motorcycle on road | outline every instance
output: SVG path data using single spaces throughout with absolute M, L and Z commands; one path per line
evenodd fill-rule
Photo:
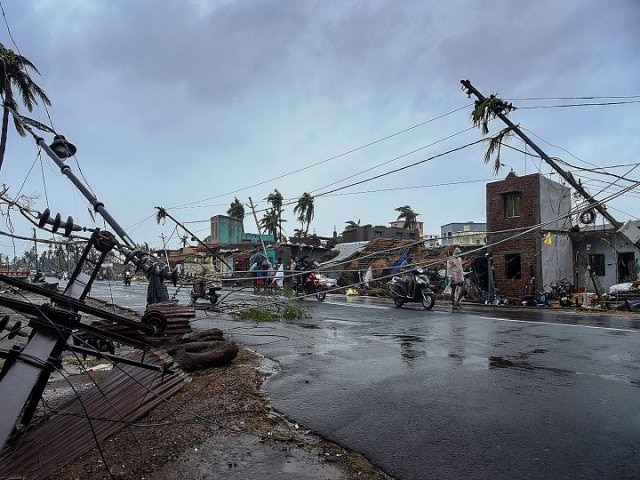
M 294 290 L 297 296 L 308 295 L 315 295 L 318 301 L 323 301 L 326 297 L 327 286 L 318 272 L 311 271 L 306 275 L 306 279 L 299 281 L 294 284 Z
M 219 280 L 212 280 L 204 278 L 200 278 L 193 280 L 192 289 L 189 296 L 194 304 L 199 298 L 208 299 L 213 306 L 218 302 L 219 296 L 218 292 L 222 290 L 222 282 Z
M 407 302 L 412 302 L 421 303 L 425 310 L 431 310 L 435 304 L 435 292 L 432 291 L 429 285 L 429 280 L 424 270 L 419 268 L 409 274 L 413 276 L 413 285 L 410 289 L 407 281 L 401 276 L 394 276 L 389 283 L 390 292 L 396 306 L 400 308 Z

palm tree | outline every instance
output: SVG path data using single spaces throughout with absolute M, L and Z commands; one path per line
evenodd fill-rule
M 409 205 L 401 206 L 394 210 L 399 212 L 398 220 L 404 219 L 404 223 L 403 228 L 410 229 L 414 229 L 416 226 L 418 213 L 415 213 Z
M 345 222 L 346 226 L 345 225 L 345 230 L 355 229 L 355 228 L 359 227 L 360 223 L 360 218 L 357 223 L 355 221 L 351 220 Z
M 282 211 L 283 197 L 281 193 L 276 189 L 275 189 L 273 193 L 268 196 L 266 200 L 272 205 L 273 209 L 277 215 L 278 229 L 278 233 L 277 238 L 274 234 L 277 242 L 282 240 Z
M 243 204 L 235 197 L 234 201 L 230 204 L 230 208 L 227 210 L 227 214 L 231 217 L 241 220 L 245 217 L 245 212 Z
M 188 236 L 189 235 L 185 234 L 180 238 L 180 242 L 181 248 L 185 248 L 188 244 Z
M 36 267 L 38 258 L 37 254 L 37 250 L 35 246 L 35 245 L 28 250 L 24 252 L 23 257 L 29 269 Z
M 78 262 L 81 255 L 82 247 L 81 249 L 80 245 L 70 238 L 62 239 L 63 243 L 63 248 L 65 260 L 64 262 L 65 266 L 65 270 L 69 273 L 71 273 Z
M 301 223 L 301 226 L 304 231 L 304 235 L 307 236 L 310 223 L 314 216 L 314 197 L 308 193 L 306 191 L 299 199 L 294 209 L 294 214 L 298 214 L 297 220 Z
M 30 113 L 39 100 L 46 105 L 52 105 L 46 94 L 30 77 L 28 72 L 29 68 L 39 74 L 38 70 L 27 58 L 12 51 L 0 43 L 0 94 L 4 101 L 2 128 L 0 138 L 0 170 L 2 166 L 6 147 L 9 117 L 9 108 L 17 109 L 17 104 L 14 98 L 13 87 L 27 109 Z M 24 137 L 26 132 L 20 123 L 14 118 L 14 124 L 18 134 Z
M 264 217 L 260 220 L 259 224 L 265 231 L 265 233 L 273 235 L 273 238 L 276 240 L 279 226 L 278 215 L 276 210 L 272 208 L 265 212 Z

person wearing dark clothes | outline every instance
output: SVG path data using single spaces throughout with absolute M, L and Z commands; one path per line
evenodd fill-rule
M 161 273 L 159 274 L 153 274 L 153 273 L 149 275 L 149 281 L 147 293 L 147 304 L 152 304 L 156 303 L 169 302 L 169 297 L 167 288 L 164 283 L 164 279 L 161 274 L 168 267 L 169 266 L 163 265 L 161 268 Z

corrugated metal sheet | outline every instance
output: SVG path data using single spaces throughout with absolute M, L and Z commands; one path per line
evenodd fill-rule
M 0 478 L 15 477 L 26 479 L 45 479 L 70 462 L 96 447 L 96 437 L 99 444 L 126 426 L 124 422 L 133 422 L 138 420 L 165 399 L 171 396 L 179 390 L 187 377 L 184 373 L 179 372 L 163 377 L 161 373 L 135 366 L 122 365 L 114 368 L 113 372 L 96 387 L 92 388 L 61 409 L 68 414 L 55 416 L 25 434 L 14 443 L 14 450 L 7 453 L 0 459 Z M 146 352 L 144 362 L 163 366 L 171 358 L 159 351 Z M 127 357 L 140 361 L 143 352 L 137 351 Z
M 136 339 L 149 341 L 153 340 L 157 341 L 172 341 L 178 339 L 191 332 L 190 321 L 195 318 L 195 308 L 189 306 L 185 306 L 172 302 L 149 304 L 145 312 L 159 312 L 164 316 L 167 322 L 166 328 L 162 336 L 156 337 L 151 337 L 145 336 L 139 331 L 129 326 L 107 320 L 100 320 L 94 321 L 91 325 L 106 331 Z M 80 335 L 84 338 L 88 335 Z
M 357 253 L 363 250 L 365 246 L 370 242 L 368 241 L 364 241 L 360 242 L 339 243 L 331 250 L 336 250 L 339 252 L 338 255 L 329 261 L 322 264 L 321 267 L 329 267 L 345 260 Z

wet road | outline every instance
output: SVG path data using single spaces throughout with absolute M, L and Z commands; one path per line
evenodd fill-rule
M 277 362 L 279 371 L 264 385 L 275 408 L 300 424 L 344 446 L 357 451 L 398 479 L 519 479 L 542 478 L 567 479 L 640 478 L 640 322 L 637 318 L 538 310 L 468 308 L 454 315 L 438 305 L 431 313 L 418 308 L 397 309 L 384 300 L 329 296 L 325 302 L 304 301 L 311 318 L 299 322 L 260 324 L 239 322 L 200 312 L 194 328 L 222 327 L 229 336 Z M 111 290 L 115 302 L 124 306 L 144 305 L 144 288 L 137 284 L 134 290 L 122 292 L 119 285 Z M 93 291 L 98 298 L 103 285 Z

